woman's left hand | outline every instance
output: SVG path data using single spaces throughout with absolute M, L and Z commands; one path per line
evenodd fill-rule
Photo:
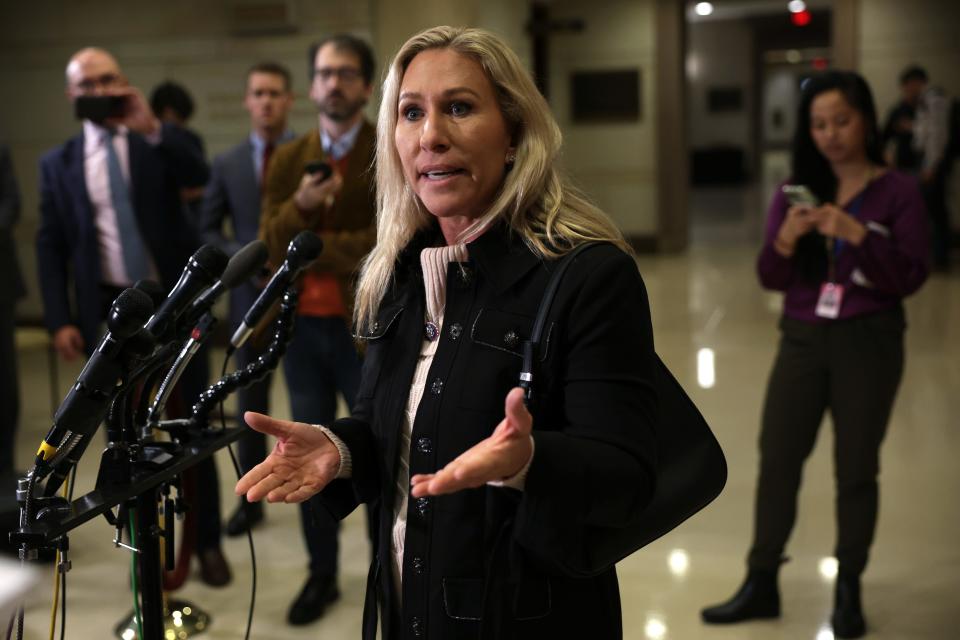
M 834 204 L 827 203 L 810 211 L 810 215 L 816 222 L 816 228 L 823 236 L 841 239 L 857 246 L 861 243 L 867 232 L 866 227 L 855 218 Z
M 417 498 L 425 496 L 448 494 L 467 488 L 479 487 L 491 481 L 503 480 L 517 474 L 529 462 L 532 451 L 531 435 L 533 418 L 523 403 L 523 389 L 515 388 L 508 393 L 505 403 L 505 417 L 490 436 L 469 449 L 436 473 L 414 475 L 411 479 L 411 495 Z

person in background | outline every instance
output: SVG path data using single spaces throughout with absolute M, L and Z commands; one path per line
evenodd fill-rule
M 151 111 L 139 89 L 130 85 L 115 58 L 104 49 L 90 47 L 73 54 L 66 68 L 66 96 L 73 106 L 82 96 L 116 96 L 122 109 L 99 120 L 83 119 L 81 133 L 45 154 L 40 160 L 40 220 L 36 239 L 38 271 L 45 319 L 56 350 L 67 362 L 92 353 L 112 301 L 125 289 L 143 278 L 158 281 L 167 292 L 175 285 L 188 259 L 200 245 L 194 226 L 186 218 L 180 199 L 181 189 L 204 186 L 210 171 L 192 141 L 177 127 L 160 121 Z M 203 581 L 215 586 L 225 585 L 232 578 L 221 548 L 218 480 L 212 458 L 198 465 L 199 500 L 205 507 L 198 510 L 198 554 Z M 209 382 L 207 358 L 197 356 L 185 370 L 170 408 L 178 404 L 183 412 Z
M 362 114 L 372 92 L 374 57 L 368 45 L 354 36 L 342 34 L 326 38 L 310 48 L 308 60 L 311 81 L 309 94 L 318 111 L 318 127 L 275 151 L 264 184 L 260 235 L 269 248 L 271 264 L 281 265 L 290 239 L 303 230 L 315 230 L 324 241 L 323 252 L 302 277 L 298 316 L 283 364 L 294 420 L 323 423 L 334 420 L 338 394 L 352 408 L 360 376 L 360 359 L 349 325 L 352 310 L 353 282 L 361 260 L 375 243 L 375 203 L 371 167 L 374 156 L 375 131 Z M 339 522 L 316 500 L 301 504 L 301 519 L 309 557 L 309 577 L 288 611 L 289 624 L 306 625 L 322 616 L 327 606 L 339 598 L 337 582 Z M 333 172 L 315 171 L 318 162 L 326 163 Z
M 230 255 L 258 237 L 262 185 L 275 148 L 294 137 L 287 124 L 288 115 L 294 101 L 290 74 L 286 67 L 274 62 L 262 62 L 252 66 L 247 72 L 243 105 L 249 116 L 250 134 L 241 142 L 213 159 L 210 182 L 206 188 L 201 213 L 201 236 L 205 242 L 217 245 Z M 263 283 L 250 281 L 232 290 L 230 295 L 229 320 L 232 328 L 238 326 L 259 294 Z M 238 416 L 248 411 L 265 412 L 269 410 L 270 375 L 237 393 Z M 263 520 L 263 505 L 242 500 L 227 522 L 226 533 L 230 536 L 240 535 Z M 245 473 L 266 456 L 266 441 L 263 435 L 252 430 L 238 441 L 239 465 Z M 236 353 L 236 367 L 242 368 L 255 361 L 261 352 L 248 340 Z M 223 227 L 227 221 L 232 232 L 229 236 Z
M 949 154 L 951 139 L 951 126 L 952 102 L 940 87 L 925 85 L 921 92 L 916 112 L 913 140 L 914 149 L 921 156 L 921 164 L 919 173 L 923 195 L 930 218 L 931 228 L 933 268 L 939 271 L 947 271 L 949 267 L 951 232 L 950 215 L 947 200 L 947 186 L 952 160 Z
M 924 69 L 917 66 L 912 66 L 905 69 L 900 76 L 901 99 L 889 112 L 883 130 L 883 141 L 885 148 L 885 159 L 888 165 L 906 173 L 915 175 L 919 174 L 923 157 L 914 147 L 914 128 L 919 101 L 928 82 L 928 76 Z
M 15 469 L 15 438 L 18 427 L 20 406 L 15 337 L 15 303 L 27 293 L 18 261 L 13 229 L 20 217 L 21 201 L 9 148 L 0 142 L 0 414 L 4 423 L 0 427 L 0 477 L 7 478 Z
M 833 71 L 812 77 L 803 88 L 792 150 L 792 185 L 804 185 L 820 202 L 791 203 L 780 189 L 769 207 L 765 239 L 756 267 L 763 287 L 785 292 L 779 348 L 768 383 L 763 410 L 753 540 L 747 560 L 748 575 L 731 600 L 702 610 L 702 620 L 713 625 L 780 616 L 778 573 L 794 522 L 803 464 L 813 448 L 824 414 L 829 410 L 834 428 L 837 536 L 835 554 L 839 564 L 831 621 L 836 638 L 859 638 L 867 631 L 861 600 L 861 583 L 877 523 L 879 456 L 903 370 L 905 317 L 902 300 L 919 289 L 928 275 L 928 230 L 922 197 L 913 178 L 884 165 L 872 94 L 862 77 L 853 72 Z
M 194 101 L 186 88 L 179 84 L 168 80 L 156 86 L 151 93 L 150 100 L 151 109 L 156 117 L 162 122 L 177 126 L 192 143 L 202 157 L 206 157 L 204 143 L 202 137 L 186 125 L 194 114 Z M 198 224 L 204 191 L 202 187 L 186 187 L 181 190 L 181 197 L 188 212 L 191 223 Z
M 358 286 L 354 324 L 366 345 L 362 378 L 352 416 L 318 426 L 249 414 L 249 425 L 279 438 L 273 453 L 239 482 L 236 490 L 249 498 L 294 503 L 319 496 L 330 511 L 342 518 L 361 502 L 380 500 L 379 545 L 368 574 L 363 639 L 383 639 L 623 638 L 619 589 L 613 566 L 597 567 L 588 578 L 563 572 L 566 560 L 588 557 L 598 528 L 617 532 L 641 513 L 653 492 L 658 402 L 653 338 L 647 295 L 634 258 L 617 226 L 558 173 L 561 134 L 548 106 L 516 54 L 494 34 L 476 29 L 437 27 L 413 36 L 397 52 L 385 81 L 377 131 L 378 243 L 365 261 Z M 573 259 L 551 305 L 549 346 L 539 355 L 532 414 L 519 387 L 523 347 L 558 259 L 591 240 L 600 244 Z

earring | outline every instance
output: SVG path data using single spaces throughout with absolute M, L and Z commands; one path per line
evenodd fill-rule
M 516 158 L 516 154 L 512 152 L 507 156 L 506 160 L 506 164 L 511 165 L 515 164 Z

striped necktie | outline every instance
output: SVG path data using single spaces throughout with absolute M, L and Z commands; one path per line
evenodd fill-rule
M 132 282 L 149 277 L 150 269 L 147 251 L 138 227 L 127 183 L 123 175 L 117 153 L 113 144 L 113 137 L 117 132 L 111 131 L 104 136 L 104 142 L 107 152 L 107 163 L 111 201 L 115 210 L 124 266 L 128 276 Z

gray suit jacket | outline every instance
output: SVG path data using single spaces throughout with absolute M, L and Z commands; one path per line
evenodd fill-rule
M 24 296 L 26 292 L 16 253 L 16 249 L 12 231 L 14 226 L 19 219 L 21 205 L 20 196 L 9 151 L 6 145 L 0 144 L 0 301 L 6 305 Z
M 211 178 L 206 188 L 200 216 L 200 234 L 203 242 L 216 245 L 231 255 L 248 243 L 257 239 L 259 226 L 261 194 L 252 158 L 253 146 L 248 139 L 215 157 L 212 164 Z M 247 283 L 232 290 L 230 302 L 230 320 L 234 325 L 240 321 L 243 315 L 256 298 L 259 292 L 252 283 Z M 223 225 L 229 218 L 233 231 L 231 238 L 226 236 Z

